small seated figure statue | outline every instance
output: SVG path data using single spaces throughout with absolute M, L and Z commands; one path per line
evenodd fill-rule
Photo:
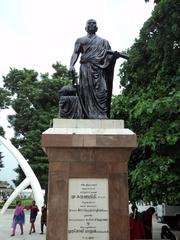
M 76 94 L 76 89 L 75 87 L 70 85 L 66 85 L 61 88 L 59 92 L 60 97 L 59 100 L 59 116 L 60 118 L 73 119 L 79 119 L 83 118 L 83 114 L 81 104 L 80 104 L 78 96 Z

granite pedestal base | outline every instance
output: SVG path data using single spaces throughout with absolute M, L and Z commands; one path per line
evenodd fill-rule
M 48 157 L 49 163 L 49 178 L 48 201 L 48 218 L 47 239 L 50 240 L 114 240 L 129 240 L 129 224 L 128 201 L 128 161 L 131 154 L 136 145 L 136 136 L 132 131 L 125 129 L 121 120 L 78 120 L 54 119 L 53 128 L 49 129 L 42 134 L 42 145 Z M 102 206 L 100 209 L 99 205 L 98 199 L 102 199 Z M 79 211 L 87 211 L 87 214 L 83 213 L 79 215 Z M 71 216 L 73 211 L 78 214 Z M 77 216 L 76 223 L 73 216 Z M 100 221 L 103 225 L 98 225 Z M 101 226 L 101 231 L 97 227 Z M 104 212 L 98 215 L 100 211 Z M 90 186 L 89 190 L 86 186 Z M 74 223 L 74 228 L 71 227 Z

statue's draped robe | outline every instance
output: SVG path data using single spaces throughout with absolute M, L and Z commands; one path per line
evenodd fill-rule
M 83 111 L 85 118 L 92 119 L 103 119 L 109 116 L 112 91 L 112 87 L 114 67 L 115 62 L 112 58 L 112 55 L 108 54 L 107 50 L 111 50 L 110 46 L 107 40 L 101 38 L 95 35 L 91 38 L 86 36 L 77 40 L 76 46 L 80 49 L 78 49 L 81 54 L 81 59 L 80 63 L 81 63 L 80 69 L 79 80 L 79 87 L 78 92 L 79 98 Z

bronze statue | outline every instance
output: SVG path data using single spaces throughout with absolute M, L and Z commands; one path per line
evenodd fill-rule
M 96 33 L 98 29 L 96 21 L 93 18 L 87 21 L 85 29 L 87 31 L 87 35 L 83 37 L 77 39 L 75 43 L 74 51 L 71 58 L 69 71 L 71 76 L 73 80 L 74 86 L 76 86 L 77 93 L 82 110 L 83 113 L 82 118 L 91 119 L 107 119 L 110 115 L 110 109 L 112 92 L 113 76 L 115 63 L 117 58 L 122 57 L 127 59 L 127 56 L 122 54 L 117 51 L 113 52 L 108 41 L 97 36 Z M 74 66 L 80 54 L 81 54 L 80 63 L 79 82 L 77 85 L 75 82 L 75 70 Z
M 76 89 L 74 86 L 68 85 L 62 87 L 59 92 L 60 99 L 59 104 L 59 116 L 60 118 L 73 119 L 83 119 L 84 117 L 82 110 L 81 103 L 80 105 L 79 99 L 77 95 Z

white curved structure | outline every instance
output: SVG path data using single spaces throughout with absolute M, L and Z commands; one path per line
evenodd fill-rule
M 39 208 L 40 210 L 44 203 L 44 199 L 41 187 L 39 182 L 30 166 L 26 160 L 19 151 L 18 149 L 13 146 L 9 140 L 7 140 L 1 136 L 0 137 L 0 143 L 2 143 L 9 151 L 14 157 L 15 158 L 22 169 L 26 177 L 21 184 L 17 187 L 16 188 L 5 203 L 1 211 L 1 215 L 2 214 L 6 211 L 8 207 L 12 202 L 19 194 L 22 190 L 24 190 L 27 186 L 31 185 L 34 197 Z

